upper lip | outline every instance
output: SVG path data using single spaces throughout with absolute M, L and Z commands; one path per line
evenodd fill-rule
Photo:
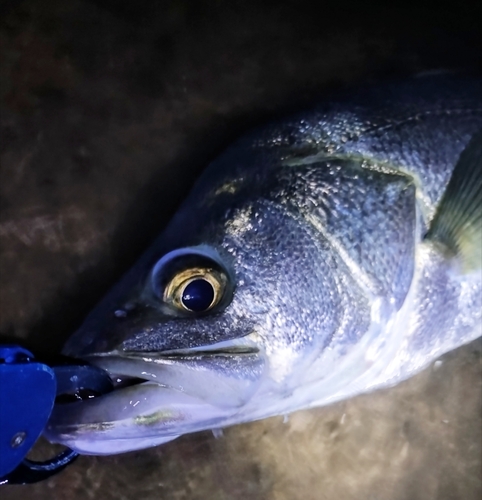
M 153 359 L 170 358 L 187 358 L 225 356 L 232 355 L 255 354 L 259 353 L 259 348 L 252 346 L 242 345 L 227 347 L 220 347 L 216 345 L 211 348 L 207 346 L 197 348 L 168 350 L 162 351 L 137 351 L 127 350 L 93 354 L 89 355 L 88 358 L 104 357 L 109 356 L 113 356 L 125 358 L 149 358 Z
M 244 354 L 251 355 L 260 353 L 260 349 L 251 334 L 247 336 L 237 339 L 218 342 L 213 344 L 190 348 L 174 349 L 159 351 L 149 351 L 122 349 L 116 349 L 106 352 L 91 353 L 82 357 L 87 360 L 93 360 L 104 357 L 112 357 L 128 359 L 139 359 L 150 360 L 157 359 L 190 358 L 208 358 L 218 356 L 243 355 Z
M 260 350 L 256 347 L 244 346 L 234 346 L 232 347 L 208 349 L 202 348 L 173 350 L 158 352 L 124 351 L 119 352 L 115 351 L 110 352 L 93 354 L 83 357 L 84 360 L 106 370 L 110 375 L 115 388 L 123 387 L 142 383 L 146 381 L 156 382 L 162 384 L 161 380 L 155 380 L 145 372 L 138 376 L 134 376 L 117 371 L 110 371 L 107 366 L 103 367 L 102 358 L 111 358 L 138 360 L 155 359 L 178 360 L 214 358 L 220 356 L 227 356 L 234 355 L 238 356 L 258 354 Z M 122 381 L 117 380 L 122 377 Z
M 263 357 L 258 347 L 249 338 L 238 341 L 228 341 L 190 349 L 169 350 L 158 352 L 117 350 L 93 354 L 83 357 L 84 360 L 108 372 L 116 389 L 147 382 L 154 382 L 160 386 L 173 389 L 201 399 L 217 406 L 240 406 L 250 398 L 257 386 L 264 368 Z

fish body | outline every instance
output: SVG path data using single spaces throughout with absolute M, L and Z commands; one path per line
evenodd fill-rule
M 481 179 L 482 164 L 482 80 L 438 77 L 371 87 L 258 129 L 239 140 L 209 166 L 166 229 L 135 265 L 98 306 L 68 342 L 64 351 L 107 370 L 119 387 L 111 393 L 88 401 L 56 406 L 46 436 L 86 454 L 108 454 L 154 446 L 189 432 L 211 429 L 327 404 L 381 387 L 391 386 L 417 373 L 442 354 L 482 335 Z

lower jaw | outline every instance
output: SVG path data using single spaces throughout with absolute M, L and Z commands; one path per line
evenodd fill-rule
M 170 441 L 183 434 L 216 427 L 233 413 L 233 409 L 227 410 L 211 405 L 184 393 L 149 382 L 120 389 L 100 397 L 89 400 L 55 406 L 47 426 L 44 435 L 49 441 L 62 444 L 82 454 L 95 455 L 104 455 L 127 452 L 155 446 Z

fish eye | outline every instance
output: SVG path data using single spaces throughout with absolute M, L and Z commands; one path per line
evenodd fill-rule
M 210 310 L 219 303 L 223 295 L 225 287 L 225 278 L 217 269 L 196 267 L 181 271 L 175 274 L 164 290 L 163 298 L 166 303 L 171 304 L 177 308 L 186 311 L 199 313 L 206 312 Z
M 157 262 L 152 271 L 150 280 L 151 288 L 158 300 L 169 306 L 173 312 L 201 314 L 226 305 L 229 301 L 233 291 L 232 283 L 219 255 L 212 248 L 199 246 L 180 248 L 165 255 Z

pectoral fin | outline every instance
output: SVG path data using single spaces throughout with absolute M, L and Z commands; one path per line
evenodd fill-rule
M 463 270 L 467 272 L 482 268 L 482 131 L 479 131 L 471 140 L 460 156 L 446 190 L 438 208 L 426 238 L 443 244 L 450 254 L 457 256 L 461 259 Z

